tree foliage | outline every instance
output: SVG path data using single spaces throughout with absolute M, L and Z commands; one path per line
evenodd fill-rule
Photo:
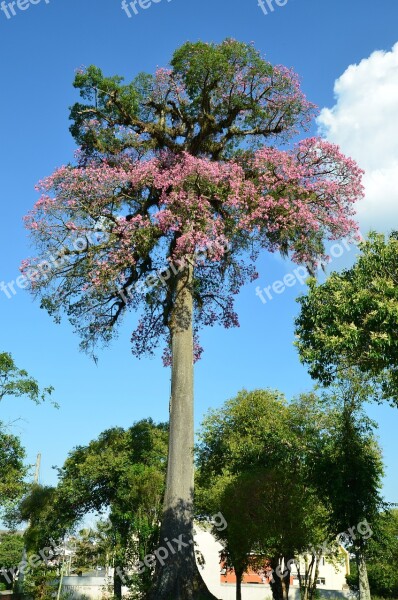
M 313 110 L 301 91 L 296 74 L 282 67 L 272 67 L 253 47 L 228 39 L 220 45 L 186 44 L 174 53 L 170 69 L 159 69 L 155 75 L 142 75 L 126 86 L 119 77 L 105 78 L 96 66 L 77 74 L 75 83 L 86 103 L 74 106 L 72 132 L 80 144 L 82 153 L 78 165 L 62 167 L 38 185 L 43 194 L 25 222 L 42 255 L 23 262 L 22 269 L 30 282 L 33 293 L 41 297 L 43 306 L 56 318 L 64 311 L 82 335 L 84 349 L 99 340 L 108 341 L 127 308 L 145 309 L 133 336 L 133 351 L 137 354 L 152 350 L 162 336 L 168 336 L 171 310 L 175 303 L 177 272 L 189 263 L 194 266 L 192 289 L 196 327 L 220 322 L 227 327 L 238 324 L 233 305 L 235 296 L 242 284 L 256 276 L 254 261 L 260 249 L 292 254 L 294 260 L 314 262 L 323 252 L 323 237 L 334 239 L 354 231 L 353 203 L 362 196 L 361 171 L 334 146 L 316 137 L 301 141 L 293 150 L 284 151 L 266 146 L 238 151 L 243 139 L 254 139 L 258 144 L 291 136 L 308 120 Z
M 23 556 L 24 545 L 23 536 L 19 533 L 13 532 L 4 532 L 0 534 L 0 592 L 3 589 L 12 589 L 14 585 L 15 579 L 18 571 L 17 567 L 20 563 Z
M 330 384 L 342 368 L 356 367 L 379 385 L 382 396 L 397 404 L 398 390 L 398 242 L 396 233 L 387 238 L 383 235 L 373 232 L 361 245 L 361 254 L 353 267 L 340 273 L 332 273 L 325 283 L 317 284 L 314 279 L 310 282 L 308 295 L 300 298 L 301 312 L 296 322 L 297 344 L 302 362 L 308 365 L 311 376 L 326 384 Z
M 126 573 L 153 549 L 157 542 L 164 490 L 167 455 L 167 426 L 163 424 L 155 425 L 151 419 L 138 422 L 129 429 L 115 428 L 107 430 L 86 446 L 80 446 L 71 451 L 59 473 L 59 481 L 56 488 L 35 486 L 20 505 L 20 519 L 31 521 L 25 536 L 30 550 L 35 551 L 49 544 L 51 538 L 57 539 L 74 530 L 83 517 L 93 512 L 106 515 L 109 520 L 106 535 L 106 542 L 110 548 L 109 561 Z M 135 582 L 143 587 L 148 586 L 151 573 L 147 571 Z
M 34 378 L 30 376 L 26 370 L 17 367 L 11 355 L 5 351 L 0 354 L 0 401 L 7 397 L 13 396 L 18 397 L 24 396 L 32 400 L 36 403 L 43 401 L 52 393 L 53 387 L 48 387 L 41 390 L 38 383 Z
M 110 533 L 113 525 L 107 520 L 97 520 L 95 527 L 85 528 L 78 531 L 77 535 L 71 536 L 68 541 L 68 546 L 73 552 L 73 572 L 77 573 L 96 570 L 97 566 L 106 567 L 110 566 L 113 554 L 112 537 Z
M 377 520 L 380 510 L 383 506 L 383 500 L 381 496 L 382 481 L 384 470 L 381 451 L 375 435 L 376 424 L 366 414 L 362 405 L 372 397 L 372 385 L 365 381 L 359 372 L 351 371 L 348 378 L 338 380 L 331 389 L 323 395 L 324 406 L 329 406 L 328 427 L 328 435 L 324 436 L 321 451 L 316 465 L 318 478 L 325 502 L 329 504 L 330 510 L 329 514 L 334 530 L 338 532 L 345 531 L 366 519 L 370 523 Z M 355 539 L 349 542 L 356 546 Z M 357 534 L 358 544 L 361 536 Z
M 370 586 L 372 594 L 386 598 L 398 598 L 398 575 L 397 571 L 398 559 L 398 509 L 392 509 L 381 514 L 378 526 L 378 535 L 373 537 L 369 542 L 367 551 L 368 563 L 368 573 Z
M 286 597 L 282 583 L 287 587 L 290 571 L 286 566 L 301 555 L 299 577 L 303 599 L 315 597 L 319 565 L 322 557 L 337 564 L 341 558 L 336 540 L 338 534 L 345 532 L 340 541 L 359 555 L 364 557 L 370 536 L 377 530 L 379 510 L 384 506 L 380 493 L 383 470 L 381 455 L 374 433 L 374 425 L 363 412 L 362 405 L 373 387 L 353 372 L 351 379 L 340 382 L 339 386 L 327 394 L 306 393 L 288 403 L 281 393 L 269 390 L 244 391 L 218 409 L 210 411 L 202 426 L 197 454 L 198 470 L 197 512 L 207 515 L 221 510 L 228 526 L 224 531 L 214 533 L 222 542 L 227 563 L 234 567 L 238 581 L 249 567 L 265 570 L 266 561 L 275 574 L 271 585 L 275 599 Z M 305 561 L 305 573 L 301 569 Z
M 25 451 L 18 437 L 10 432 L 4 423 L 0 420 L 0 508 L 9 510 L 14 502 L 21 497 L 26 488 L 24 479 L 29 469 L 24 465 Z M 25 397 L 33 401 L 37 404 L 46 399 L 51 395 L 53 388 L 49 387 L 41 389 L 38 382 L 25 370 L 17 367 L 10 353 L 0 352 L 0 401 L 10 397 Z
M 345 372 L 345 378 L 337 380 L 332 390 L 323 397 L 334 409 L 330 416 L 329 435 L 325 437 L 319 461 L 317 462 L 319 487 L 321 498 L 329 508 L 328 518 L 333 528 L 339 532 L 345 532 L 343 542 L 355 554 L 358 576 L 359 600 L 370 600 L 370 590 L 367 572 L 367 552 L 370 538 L 378 526 L 379 512 L 386 506 L 381 496 L 382 481 L 384 470 L 381 451 L 374 434 L 376 424 L 369 419 L 363 409 L 363 403 L 372 397 L 373 387 L 359 371 L 352 369 Z
M 0 534 L 0 568 L 10 569 L 16 567 L 21 561 L 24 545 L 23 536 L 19 533 L 9 532 Z
M 288 562 L 331 536 L 331 531 L 327 527 L 326 510 L 318 498 L 317 483 L 314 478 L 313 460 L 317 460 L 319 440 L 325 420 L 315 394 L 304 395 L 290 405 L 279 391 L 257 390 L 252 392 L 241 391 L 236 398 L 226 402 L 221 409 L 211 411 L 203 423 L 198 450 L 198 512 L 221 511 L 229 527 L 216 534 L 223 544 L 227 560 L 234 567 L 239 579 L 250 566 L 263 569 L 267 563 L 274 572 L 272 584 L 274 599 L 283 597 L 282 581 L 287 587 L 291 572 L 285 569 Z
M 25 455 L 25 451 L 18 437 L 6 431 L 0 422 L 0 507 L 3 509 L 9 506 L 20 497 L 24 490 L 24 479 L 27 472 L 27 468 L 24 463 Z

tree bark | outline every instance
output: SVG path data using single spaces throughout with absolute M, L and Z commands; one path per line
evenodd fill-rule
M 358 572 L 359 594 L 359 600 L 371 600 L 370 588 L 368 579 L 367 568 L 365 558 L 362 550 L 360 549 L 355 553 Z
M 283 589 L 282 582 L 281 578 L 278 573 L 280 572 L 280 561 L 279 556 L 278 558 L 274 558 L 270 561 L 270 565 L 272 569 L 272 576 L 270 581 L 270 585 L 272 592 L 273 600 L 284 600 L 283 595 Z
M 124 571 L 123 570 L 123 565 L 115 565 L 113 580 L 113 591 L 114 597 L 118 600 L 122 600 L 122 582 L 119 573 Z
M 315 562 L 314 564 L 315 566 L 315 570 L 314 575 L 311 582 L 311 580 L 310 579 L 309 592 L 308 596 L 309 600 L 314 600 L 316 596 L 317 586 L 317 582 L 319 575 L 319 568 L 321 556 L 316 555 L 314 558 Z
M 236 600 L 242 600 L 242 587 L 243 572 L 236 571 L 236 569 L 235 568 L 236 582 Z
M 284 569 L 283 574 L 281 579 L 282 581 L 282 585 L 283 595 L 285 600 L 288 600 L 289 596 L 290 586 L 290 574 L 291 576 L 290 570 L 286 567 L 289 563 L 290 559 L 286 556 L 284 559 Z
M 301 600 L 308 600 L 310 588 L 312 580 L 312 574 L 314 565 L 315 557 L 313 554 L 311 557 L 311 561 L 310 563 L 306 554 L 304 556 L 304 578 L 301 574 L 300 569 L 300 558 L 298 561 L 298 572 L 300 587 L 300 596 Z
M 154 584 L 149 596 L 149 600 L 216 600 L 204 584 L 196 564 L 193 537 L 194 437 L 193 345 L 193 330 L 192 267 L 190 266 L 179 274 L 176 286 L 176 296 L 169 324 L 171 338 L 172 370 L 168 464 L 164 507 L 160 535 L 160 544 L 164 558 L 156 561 Z

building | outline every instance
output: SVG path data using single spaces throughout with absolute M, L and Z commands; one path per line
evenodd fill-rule
M 221 544 L 208 532 L 198 528 L 195 540 L 204 560 L 204 566 L 200 567 L 202 576 L 212 593 L 221 600 L 236 600 L 235 589 L 236 579 L 233 573 L 226 571 L 220 563 L 220 552 L 222 548 Z M 326 560 L 321 560 L 317 587 L 323 597 L 339 597 L 344 598 L 350 596 L 345 576 L 349 573 L 349 553 L 341 548 L 341 559 L 335 567 Z M 268 600 L 272 598 L 272 592 L 265 572 L 259 574 L 250 570 L 244 577 L 242 585 L 242 600 Z M 300 596 L 299 584 L 296 567 L 292 565 L 290 582 L 291 586 L 289 596 L 292 600 L 299 600 Z M 302 557 L 301 562 L 303 568 L 304 559 Z
M 235 600 L 236 594 L 234 574 L 225 570 L 220 562 L 220 553 L 222 547 L 209 532 L 198 527 L 196 531 L 195 538 L 199 569 L 210 591 L 220 600 Z M 336 568 L 325 560 L 321 562 L 319 574 L 318 589 L 323 597 L 338 598 L 344 598 L 350 596 L 346 584 L 345 577 L 349 570 L 349 557 L 347 552 L 342 548 L 342 558 Z M 79 576 L 64 576 L 63 589 L 72 594 L 71 599 L 78 600 L 84 597 L 93 600 L 101 600 L 107 597 L 107 590 L 112 582 L 111 578 L 102 576 L 93 577 Z M 250 571 L 245 575 L 242 587 L 242 600 L 269 600 L 273 597 L 267 576 Z M 291 571 L 291 586 L 289 596 L 290 600 L 300 600 L 300 594 L 296 570 L 294 566 Z M 127 595 L 128 589 L 123 590 Z

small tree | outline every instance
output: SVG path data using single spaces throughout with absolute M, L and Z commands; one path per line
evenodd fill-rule
M 372 386 L 365 382 L 357 371 L 346 372 L 346 379 L 338 381 L 325 399 L 338 409 L 330 414 L 329 435 L 325 437 L 323 447 L 316 465 L 318 472 L 318 488 L 321 496 L 329 508 L 329 519 L 331 527 L 338 533 L 345 532 L 345 543 L 354 552 L 358 571 L 359 589 L 359 600 L 370 600 L 370 591 L 367 573 L 366 560 L 368 543 L 372 533 L 371 526 L 377 527 L 380 510 L 385 506 L 380 494 L 382 484 L 383 470 L 382 455 L 374 434 L 375 424 L 367 417 L 362 408 L 363 403 L 372 396 Z
M 251 566 L 264 569 L 267 563 L 271 574 L 271 584 L 274 600 L 288 599 L 291 566 L 297 556 L 325 538 L 326 530 L 323 526 L 325 511 L 319 502 L 312 477 L 312 463 L 316 446 L 315 438 L 320 438 L 320 424 L 314 422 L 314 395 L 309 399 L 301 398 L 289 406 L 281 394 L 268 390 L 257 390 L 252 392 L 241 391 L 236 398 L 227 402 L 221 409 L 212 411 L 203 423 L 198 450 L 198 475 L 199 493 L 198 510 L 208 514 L 214 511 L 222 511 L 228 527 L 216 535 L 222 541 L 228 562 L 233 565 L 237 579 L 237 600 L 241 600 L 241 583 L 244 572 Z M 310 586 L 303 582 L 303 589 L 308 590 Z M 253 562 L 253 555 L 259 559 Z
M 398 598 L 398 574 L 397 570 L 398 558 L 398 509 L 392 509 L 381 514 L 379 519 L 377 532 L 369 541 L 367 552 L 368 566 L 367 564 L 370 588 L 372 593 L 376 596 L 387 598 Z
M 193 362 L 201 350 L 194 337 L 200 326 L 221 323 L 228 328 L 238 324 L 233 301 L 241 286 L 257 276 L 254 261 L 260 250 L 279 251 L 297 261 L 314 263 L 324 251 L 323 238 L 337 239 L 354 231 L 353 203 L 362 196 L 361 171 L 333 145 L 312 137 L 286 152 L 263 144 L 287 141 L 310 122 L 314 108 L 302 94 L 297 77 L 291 70 L 266 62 L 252 46 L 229 39 L 220 44 L 186 43 L 174 53 L 169 69 L 159 69 L 154 76 L 142 73 L 126 86 L 120 77 L 105 77 L 96 66 L 77 73 L 75 84 L 85 102 L 72 107 L 72 133 L 81 147 L 77 166 L 63 166 L 38 186 L 44 193 L 25 222 L 41 252 L 39 258 L 23 262 L 22 268 L 42 306 L 57 319 L 63 310 L 83 337 L 82 348 L 90 350 L 97 341 L 109 342 L 127 309 L 144 310 L 132 337 L 133 353 L 138 356 L 154 350 L 161 338 L 166 339 L 166 361 L 172 365 L 172 380 L 168 471 L 161 537 L 180 535 L 187 541 L 186 549 L 173 555 L 157 572 L 153 600 L 211 598 L 198 573 L 192 544 L 193 524 Z
M 111 522 L 107 520 L 99 520 L 94 527 L 80 529 L 77 535 L 72 536 L 68 541 L 68 547 L 73 553 L 73 570 L 76 572 L 93 570 L 99 565 L 105 566 L 107 572 L 110 565 L 113 551 L 111 534 L 112 526 Z
M 134 571 L 134 567 L 156 547 L 159 534 L 159 523 L 164 492 L 167 455 L 167 428 L 164 424 L 156 425 L 150 420 L 143 420 L 126 430 L 115 428 L 104 432 L 87 446 L 77 448 L 70 453 L 63 467 L 59 470 L 60 480 L 56 491 L 58 500 L 59 519 L 68 515 L 67 520 L 74 525 L 86 514 L 92 511 L 100 512 L 109 511 L 110 528 L 107 535 L 112 548 L 112 562 L 115 569 L 114 576 L 114 596 L 121 599 L 123 578 L 129 582 L 129 571 Z M 152 570 L 146 568 L 139 577 L 132 576 L 132 580 L 141 593 L 147 592 L 152 578 Z

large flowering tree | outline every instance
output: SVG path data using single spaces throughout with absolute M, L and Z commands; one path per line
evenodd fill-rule
M 260 251 L 281 252 L 298 262 L 313 263 L 324 254 L 324 239 L 337 239 L 355 231 L 353 204 L 362 196 L 361 170 L 335 146 L 317 138 L 305 139 L 288 150 L 277 149 L 310 123 L 315 107 L 304 98 L 296 74 L 284 67 L 270 65 L 252 46 L 229 39 L 220 44 L 186 43 L 174 53 L 169 69 L 160 69 L 153 75 L 141 74 L 126 86 L 119 77 L 106 78 L 96 66 L 79 70 L 74 81 L 85 102 L 72 107 L 72 133 L 80 146 L 76 164 L 65 165 L 38 185 L 43 194 L 25 221 L 40 251 L 40 256 L 23 262 L 22 269 L 43 306 L 56 318 L 64 310 L 82 337 L 83 349 L 90 350 L 99 341 L 108 342 L 127 310 L 142 311 L 131 341 L 134 355 L 152 352 L 161 339 L 165 340 L 165 361 L 171 363 L 172 379 L 168 473 L 161 538 L 186 540 L 157 571 L 152 598 L 180 600 L 211 597 L 196 571 L 192 540 L 193 454 L 193 361 L 201 352 L 198 337 L 200 326 L 221 323 L 226 327 L 239 325 L 233 300 L 243 284 L 257 277 L 255 261 Z

